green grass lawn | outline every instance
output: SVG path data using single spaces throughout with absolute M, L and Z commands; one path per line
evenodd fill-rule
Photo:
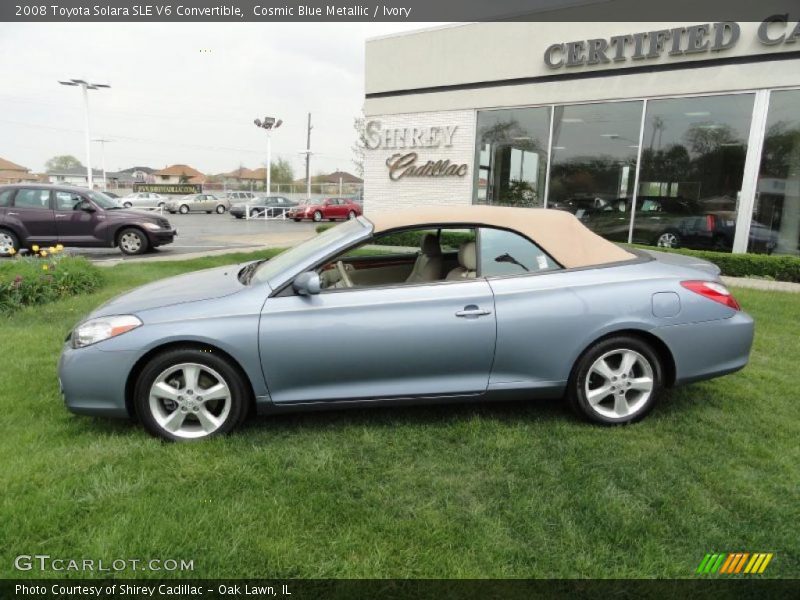
M 623 428 L 599 428 L 576 420 L 558 401 L 342 411 L 257 418 L 230 437 L 193 444 L 163 444 L 132 423 L 74 416 L 66 411 L 58 393 L 56 362 L 65 333 L 85 313 L 116 293 L 156 278 L 244 258 L 228 256 L 183 262 L 123 264 L 104 271 L 106 283 L 100 292 L 20 311 L 0 320 L 0 409 L 2 413 L 0 444 L 0 577 L 26 576 L 12 568 L 15 555 L 40 553 L 69 558 L 169 558 L 195 560 L 191 577 L 432 577 L 689 577 L 706 552 L 775 552 L 765 577 L 800 576 L 800 430 L 797 370 L 800 366 L 800 295 L 735 290 L 740 303 L 757 319 L 756 338 L 751 364 L 738 374 L 672 391 L 643 423 Z

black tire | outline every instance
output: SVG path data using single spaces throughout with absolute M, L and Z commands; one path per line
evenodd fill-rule
M 348 214 L 348 220 L 350 220 L 355 219 L 357 215 L 356 215 L 355 211 L 350 210 Z
M 571 408 L 581 417 L 592 422 L 604 425 L 620 425 L 638 421 L 645 417 L 657 403 L 659 394 L 663 384 L 663 368 L 657 352 L 646 342 L 636 337 L 627 335 L 620 335 L 601 340 L 587 349 L 577 361 L 569 378 L 566 397 Z M 616 392 L 610 391 L 608 396 L 602 399 L 602 403 L 593 406 L 587 398 L 586 389 L 587 377 L 597 377 L 589 372 L 596 361 L 608 353 L 630 350 L 636 353 L 648 363 L 652 373 L 652 389 L 648 397 L 637 406 L 635 390 L 621 392 L 623 396 L 630 397 L 633 391 L 633 405 L 637 408 L 626 416 L 616 417 L 601 413 L 611 411 L 608 402 L 615 407 Z M 627 380 L 620 377 L 613 383 L 624 389 Z M 637 363 L 636 369 L 641 369 L 642 365 Z M 643 371 L 637 377 L 647 375 Z M 614 357 L 613 353 L 609 360 L 610 364 Z
M 157 206 L 157 208 L 161 209 L 162 211 L 165 207 L 165 203 L 163 202 L 159 202 Z
M 256 218 L 262 215 L 262 212 L 256 209 L 252 209 L 250 212 L 250 217 L 252 218 Z
M 208 349 L 200 349 L 188 347 L 167 350 L 155 356 L 149 361 L 140 374 L 134 388 L 134 407 L 137 416 L 147 431 L 152 435 L 168 441 L 188 441 L 206 439 L 210 437 L 227 434 L 242 423 L 248 415 L 250 403 L 250 392 L 239 370 L 227 359 Z M 231 393 L 230 399 L 231 405 L 227 416 L 218 429 L 202 437 L 194 438 L 181 437 L 163 428 L 157 421 L 152 412 L 149 395 L 154 382 L 163 372 L 171 367 L 183 363 L 195 363 L 209 367 L 218 373 L 225 381 Z
M 139 255 L 147 252 L 149 245 L 149 241 L 146 235 L 139 229 L 132 227 L 128 227 L 121 230 L 117 236 L 117 244 L 122 253 L 128 255 Z
M 169 210 L 168 212 L 173 215 L 176 214 L 176 211 L 172 210 Z
M 316 222 L 321 222 L 323 219 L 323 215 L 321 211 L 315 211 L 313 214 L 313 221 Z
M 302 220 L 298 218 L 294 218 L 294 220 L 293 218 L 294 222 L 299 222 Z
M 225 206 L 220 204 L 216 208 L 216 213 L 219 214 L 223 214 L 227 211 L 226 210 Z
M 180 206 L 179 211 L 182 214 L 188 214 L 190 211 L 190 209 L 187 204 L 186 206 L 185 204 Z
M 123 207 L 127 209 L 132 207 L 132 203 L 128 202 L 125 202 L 123 205 Z
M 666 230 L 657 236 L 654 245 L 658 247 L 671 248 L 680 248 L 682 241 L 680 234 L 677 231 L 671 230 Z
M 0 257 L 8 256 L 12 255 L 7 251 L 12 248 L 13 248 L 15 255 L 20 249 L 20 243 L 18 238 L 15 233 L 8 229 L 0 228 Z

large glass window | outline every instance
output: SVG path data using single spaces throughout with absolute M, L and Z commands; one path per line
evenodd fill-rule
M 558 265 L 543 251 L 535 244 L 520 235 L 510 231 L 488 228 L 481 228 L 479 245 L 480 255 L 480 275 L 486 277 L 520 275 L 558 269 Z
M 511 110 L 483 111 L 478 112 L 476 160 L 478 167 L 475 171 L 475 203 L 533 207 L 543 207 L 547 161 L 547 150 L 549 131 L 550 109 L 543 107 Z
M 554 115 L 548 207 L 570 211 L 590 228 L 607 238 L 622 241 L 626 239 L 629 225 L 631 200 L 633 193 L 642 105 L 640 101 L 576 105 L 556 107 Z
M 761 163 L 748 246 L 748 250 L 753 252 L 800 255 L 800 89 L 771 92 Z
M 754 94 L 729 95 L 653 100 L 648 102 L 644 128 L 639 187 L 633 241 L 667 247 L 709 248 L 728 251 L 732 249 L 739 195 L 742 185 L 744 166 L 754 99 Z

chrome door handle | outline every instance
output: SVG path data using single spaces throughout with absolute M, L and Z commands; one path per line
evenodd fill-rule
M 457 311 L 455 314 L 456 317 L 461 317 L 465 318 L 474 317 L 485 316 L 491 314 L 491 310 L 481 309 L 475 305 L 465 306 L 464 310 Z
M 19 214 L 16 212 L 12 212 L 10 211 L 6 213 L 8 217 L 9 216 L 16 216 Z

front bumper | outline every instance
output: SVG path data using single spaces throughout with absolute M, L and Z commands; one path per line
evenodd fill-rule
M 73 349 L 68 341 L 64 346 L 58 364 L 58 377 L 62 395 L 67 409 L 77 414 L 122 418 L 131 417 L 126 406 L 126 384 L 128 376 L 138 357 L 135 351 L 104 351 L 95 346 Z
M 146 233 L 152 246 L 159 246 L 172 243 L 178 234 L 177 228 L 171 228 L 173 229 L 156 231 L 147 230 Z
M 754 334 L 754 320 L 745 312 L 737 312 L 731 318 L 659 327 L 652 331 L 670 348 L 675 364 L 675 381 L 677 385 L 721 376 L 742 369 L 748 362 Z

